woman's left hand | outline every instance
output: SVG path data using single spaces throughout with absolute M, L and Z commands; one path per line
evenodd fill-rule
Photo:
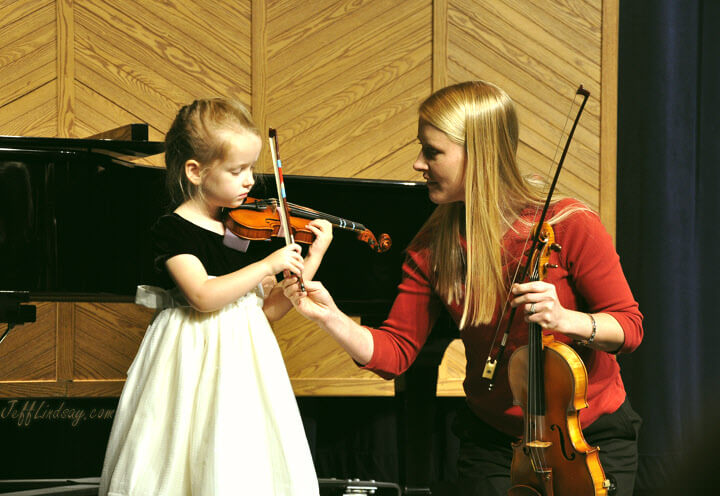
M 511 306 L 523 311 L 525 322 L 531 322 L 539 324 L 542 328 L 561 333 L 574 340 L 596 349 L 616 353 L 622 346 L 625 339 L 624 331 L 616 319 L 611 315 L 602 312 L 589 314 L 564 308 L 560 303 L 554 285 L 543 281 L 536 281 L 520 284 L 514 284 L 511 289 L 512 295 Z
M 513 295 L 511 302 L 511 306 L 523 311 L 525 322 L 531 322 L 539 324 L 542 328 L 562 332 L 563 323 L 569 318 L 568 311 L 560 303 L 557 294 L 556 289 L 554 285 L 543 281 L 535 281 L 526 283 L 517 283 L 512 286 L 511 291 Z

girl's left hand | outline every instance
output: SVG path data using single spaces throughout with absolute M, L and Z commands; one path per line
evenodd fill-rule
M 513 284 L 511 291 L 514 297 L 511 301 L 511 307 L 516 307 L 524 312 L 524 320 L 529 323 L 532 322 L 539 324 L 542 328 L 562 332 L 563 323 L 568 319 L 568 311 L 560 303 L 554 285 L 543 281 L 535 281 L 533 282 Z
M 326 220 L 320 219 L 316 219 L 308 223 L 306 227 L 314 233 L 315 239 L 308 250 L 312 253 L 322 255 L 326 252 L 331 242 L 333 237 L 332 224 Z

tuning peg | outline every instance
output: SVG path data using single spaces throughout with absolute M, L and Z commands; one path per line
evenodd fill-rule
M 547 263 L 543 266 L 547 269 L 553 269 L 558 267 L 558 265 L 557 264 L 553 264 Z
M 553 243 L 550 245 L 550 249 L 556 252 L 557 252 L 561 251 L 562 247 L 557 243 Z

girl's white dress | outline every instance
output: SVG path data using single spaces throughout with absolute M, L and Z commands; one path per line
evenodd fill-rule
M 168 306 L 157 314 L 145 335 L 137 355 L 129 370 L 110 437 L 100 484 L 100 495 L 132 496 L 313 495 L 319 495 L 318 483 L 298 408 L 277 342 L 262 309 L 262 288 L 258 288 L 217 312 L 201 313 L 160 293 Z M 158 297 L 157 288 L 140 287 L 138 297 L 144 299 Z

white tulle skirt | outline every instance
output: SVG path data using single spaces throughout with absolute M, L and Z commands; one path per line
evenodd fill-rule
M 261 294 L 251 292 L 218 312 L 200 313 L 189 307 L 166 308 L 157 315 L 148 330 L 128 374 L 110 436 L 100 484 L 100 495 L 131 496 L 313 495 L 319 495 L 317 479 L 297 405 L 277 342 L 262 309 Z

